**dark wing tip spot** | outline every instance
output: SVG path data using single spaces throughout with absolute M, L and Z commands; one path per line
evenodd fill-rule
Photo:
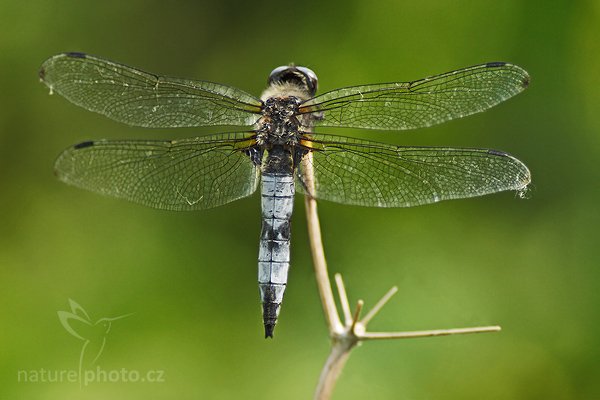
M 489 154 L 497 156 L 503 156 L 501 157 L 508 156 L 508 154 L 502 151 L 491 149 L 489 149 L 487 150 L 488 154 Z
M 68 57 L 77 58 L 85 58 L 88 56 L 84 53 L 78 52 L 68 52 L 64 54 Z
M 84 141 L 73 146 L 73 149 L 77 150 L 93 146 L 94 145 L 94 141 Z
M 44 81 L 45 80 L 45 76 L 46 74 L 45 67 L 44 69 L 43 67 L 39 70 L 38 75 L 41 81 Z
M 530 78 L 526 71 L 521 70 L 524 76 L 523 77 L 521 81 L 521 85 L 523 88 L 527 88 L 529 86 L 530 82 Z M 489 62 L 485 64 L 485 66 L 491 68 L 495 68 L 502 67 L 508 65 L 510 65 L 505 62 Z M 518 70 L 521 69 L 517 66 L 513 66 Z

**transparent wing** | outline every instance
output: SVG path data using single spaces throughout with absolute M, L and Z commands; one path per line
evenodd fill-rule
M 53 57 L 44 62 L 39 73 L 41 80 L 49 87 L 51 92 L 59 93 L 73 103 L 91 111 L 97 112 L 117 121 L 131 125 L 156 128 L 163 127 L 187 127 L 217 125 L 251 125 L 257 120 L 261 105 L 260 100 L 238 89 L 210 82 L 188 80 L 158 76 L 116 63 L 80 53 L 65 53 Z
M 403 130 L 430 126 L 483 111 L 519 93 L 527 87 L 529 80 L 527 72 L 518 66 L 500 62 L 494 62 L 475 66 L 410 82 L 403 82 L 347 87 L 331 91 L 308 100 L 301 108 L 301 113 L 315 113 L 315 126 L 348 127 L 393 130 Z
M 309 192 L 314 198 L 348 204 L 375 207 L 408 207 L 432 203 L 444 200 L 473 197 L 508 190 L 524 191 L 531 179 L 529 170 L 522 162 L 503 152 L 485 149 L 467 149 L 436 147 L 409 147 L 395 146 L 337 136 L 315 134 L 309 136 L 300 143 L 310 150 L 300 165 L 297 190 L 304 193 Z
M 198 210 L 219 206 L 249 195 L 256 190 L 259 179 L 259 170 L 248 155 L 252 152 L 255 141 L 252 133 L 236 133 L 169 141 L 110 141 L 106 140 L 83 142 L 64 151 L 55 162 L 55 173 L 63 182 L 106 195 L 125 199 L 151 207 L 170 210 Z

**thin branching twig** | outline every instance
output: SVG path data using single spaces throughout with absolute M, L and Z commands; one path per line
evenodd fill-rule
M 413 338 L 462 334 L 492 332 L 500 331 L 500 326 L 495 326 L 419 331 L 397 332 L 367 332 L 367 325 L 397 291 L 396 287 L 391 288 L 361 320 L 360 315 L 364 304 L 362 300 L 358 301 L 354 312 L 351 311 L 345 287 L 341 275 L 336 273 L 335 279 L 344 320 L 343 324 L 340 319 L 333 295 L 323 248 L 320 226 L 315 199 L 307 195 L 305 201 L 309 238 L 318 289 L 332 342 L 331 350 L 320 375 L 314 398 L 318 400 L 330 400 L 337 379 L 350 355 L 351 350 L 362 341 L 372 340 Z M 315 187 L 312 178 L 312 160 L 310 156 L 305 159 L 304 169 L 307 179 L 307 187 L 309 192 Z

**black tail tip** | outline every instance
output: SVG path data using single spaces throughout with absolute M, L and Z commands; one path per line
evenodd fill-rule
M 265 327 L 265 339 L 268 338 L 273 338 L 273 334 L 275 326 L 275 324 L 265 324 L 264 329 Z

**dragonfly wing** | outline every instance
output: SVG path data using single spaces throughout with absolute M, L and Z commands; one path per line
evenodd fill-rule
M 468 149 L 437 147 L 408 147 L 388 145 L 367 141 L 329 135 L 313 134 L 306 137 L 301 143 L 309 150 L 299 167 L 297 190 L 319 199 L 346 204 L 374 207 L 407 207 L 433 203 L 443 200 L 473 197 L 508 190 L 524 191 L 531 179 L 529 170 L 521 161 L 505 153 L 487 149 Z
M 348 87 L 330 91 L 306 101 L 301 108 L 301 113 L 314 113 L 317 117 L 314 125 L 333 127 L 348 127 L 391 130 L 399 130 L 412 129 L 430 126 L 483 111 L 521 92 L 528 86 L 529 77 L 526 71 L 515 65 L 499 62 L 494 62 L 470 67 L 447 73 L 410 82 L 404 82 Z
M 42 81 L 53 91 L 60 94 L 75 104 L 91 111 L 97 112 L 117 121 L 136 126 L 159 128 L 164 127 L 188 127 L 218 125 L 251 125 L 257 121 L 261 106 L 260 100 L 240 90 L 212 82 L 188 80 L 158 76 L 130 67 L 81 53 L 66 53 L 54 56 L 43 63 L 39 74 Z
M 259 169 L 248 154 L 254 151 L 255 139 L 252 133 L 232 133 L 169 141 L 136 141 L 132 140 L 116 141 L 105 140 L 84 142 L 65 150 L 58 158 L 55 164 L 55 174 L 64 182 L 99 193 L 128 200 L 158 209 L 175 210 L 199 210 L 219 206 L 250 195 L 256 190 L 259 179 Z

